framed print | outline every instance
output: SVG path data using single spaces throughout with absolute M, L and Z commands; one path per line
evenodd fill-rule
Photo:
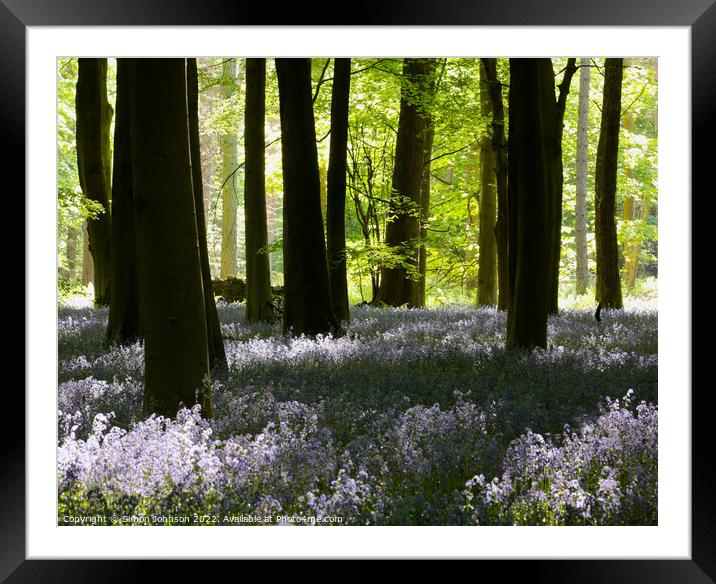
M 101 5 L 45 0 L 3 0 L 0 3 L 1 110 L 6 139 L 10 143 L 6 155 L 7 178 L 17 183 L 8 193 L 23 193 L 27 236 L 25 237 L 26 395 L 7 390 L 8 411 L 13 413 L 3 427 L 2 551 L 0 552 L 0 578 L 9 582 L 136 580 L 139 570 L 148 577 L 197 574 L 215 565 L 207 563 L 234 559 L 298 559 L 344 560 L 326 563 L 310 571 L 359 579 L 374 567 L 367 560 L 375 559 L 482 559 L 479 569 L 538 581 L 583 582 L 708 582 L 716 580 L 713 460 L 712 462 L 706 393 L 699 385 L 691 386 L 691 192 L 709 193 L 708 187 L 696 190 L 713 150 L 706 142 L 715 91 L 713 77 L 716 10 L 710 0 L 690 0 L 679 4 L 612 0 L 596 4 L 587 2 L 572 3 L 567 9 L 559 2 L 540 3 L 539 10 L 528 2 L 497 2 L 477 7 L 451 1 L 438 6 L 423 2 L 373 6 L 352 23 L 330 18 L 330 13 L 317 10 L 315 21 L 306 22 L 306 16 L 294 8 L 276 17 L 262 7 L 238 8 L 230 2 L 103 2 Z M 369 252 L 389 254 L 377 261 L 359 244 L 344 246 L 343 261 L 347 256 L 354 265 L 353 279 L 360 283 L 351 290 L 350 304 L 369 316 L 345 332 L 337 318 L 335 327 L 312 329 L 304 315 L 293 320 L 295 306 L 313 306 L 315 288 L 306 298 L 300 296 L 304 287 L 292 285 L 287 275 L 298 260 L 291 258 L 311 256 L 315 248 L 303 247 L 308 236 L 296 236 L 289 226 L 290 217 L 305 212 L 305 230 L 317 216 L 317 232 L 323 237 L 323 222 L 329 216 L 328 203 L 321 209 L 317 198 L 313 216 L 299 203 L 287 210 L 292 191 L 309 173 L 327 193 L 331 182 L 328 139 L 337 126 L 334 122 L 331 94 L 338 86 L 338 62 L 355 60 L 353 73 L 365 69 L 377 70 L 380 79 L 408 79 L 415 75 L 407 91 L 405 81 L 381 85 L 375 96 L 365 88 L 365 102 L 357 110 L 369 112 L 390 95 L 395 105 L 390 116 L 382 117 L 383 165 L 387 142 L 406 144 L 397 119 L 410 109 L 415 93 L 435 96 L 444 73 L 460 91 L 474 91 L 465 79 L 490 75 L 487 61 L 501 62 L 502 72 L 495 65 L 495 76 L 510 71 L 510 87 L 503 88 L 518 95 L 519 87 L 538 87 L 530 84 L 538 69 L 512 70 L 508 61 L 537 61 L 534 57 L 553 57 L 559 63 L 558 75 L 573 76 L 572 93 L 580 82 L 575 60 L 570 56 L 596 57 L 583 65 L 605 74 L 590 102 L 603 119 L 607 115 L 607 67 L 622 59 L 643 58 L 642 77 L 625 91 L 629 101 L 623 112 L 617 110 L 615 127 L 637 124 L 635 144 L 644 153 L 622 177 L 614 177 L 621 188 L 644 189 L 653 184 L 658 193 L 658 211 L 645 202 L 639 239 L 653 257 L 654 283 L 659 255 L 658 311 L 643 318 L 647 341 L 630 337 L 629 322 L 614 328 L 614 339 L 604 341 L 599 333 L 584 333 L 598 350 L 584 359 L 597 359 L 606 352 L 624 371 L 630 371 L 627 381 L 655 401 L 658 372 L 658 435 L 656 433 L 656 407 L 645 402 L 631 409 L 620 409 L 620 402 L 604 401 L 598 418 L 576 408 L 565 419 L 556 419 L 556 411 L 567 410 L 571 399 L 555 381 L 554 395 L 547 392 L 544 400 L 536 406 L 520 397 L 507 406 L 491 393 L 478 411 L 466 392 L 456 391 L 459 379 L 443 384 L 451 387 L 450 405 L 438 404 L 433 392 L 415 400 L 403 395 L 406 405 L 397 406 L 381 396 L 371 396 L 365 409 L 346 422 L 355 403 L 308 387 L 311 383 L 320 386 L 342 360 L 373 352 L 362 367 L 375 367 L 379 372 L 384 361 L 403 358 L 389 355 L 397 344 L 396 354 L 418 353 L 420 345 L 400 337 L 399 319 L 380 325 L 380 306 L 425 307 L 425 286 L 421 303 L 417 287 L 405 303 L 378 295 L 373 285 L 373 299 L 368 303 L 371 277 L 392 278 L 390 270 L 404 270 L 403 282 L 417 282 L 420 253 L 425 261 L 425 246 L 416 249 L 412 260 L 395 259 L 388 250 L 388 227 L 401 212 L 394 197 L 401 183 L 398 170 L 384 171 L 386 190 L 375 196 L 360 190 L 372 188 L 379 175 L 361 176 L 362 171 L 373 173 L 381 149 L 371 139 L 347 133 L 347 142 L 360 140 L 364 156 L 376 156 L 367 163 L 354 159 L 345 173 L 356 182 L 343 185 L 366 197 L 352 199 L 356 209 L 356 233 L 360 233 L 362 204 L 385 204 L 384 214 L 394 213 L 388 223 L 381 223 L 385 246 L 372 243 Z M 106 312 L 58 313 L 58 200 L 50 195 L 59 191 L 58 138 L 65 116 L 86 133 L 76 139 L 78 152 L 91 137 L 91 116 L 82 117 L 78 62 L 114 61 L 97 74 L 114 96 L 114 174 L 122 155 L 118 153 L 120 116 L 125 116 L 126 145 L 132 173 L 134 217 L 144 217 L 136 208 L 153 209 L 150 197 L 163 190 L 151 177 L 144 184 L 142 163 L 136 161 L 152 158 L 160 161 L 169 147 L 172 156 L 185 156 L 171 169 L 184 169 L 173 180 L 186 182 L 175 190 L 194 193 L 195 199 L 182 211 L 176 197 L 163 200 L 165 225 L 156 220 L 130 228 L 142 252 L 135 259 L 142 299 L 144 342 L 149 344 L 152 308 L 178 301 L 174 296 L 160 296 L 156 276 L 163 264 L 151 250 L 160 240 L 142 234 L 168 229 L 171 234 L 176 225 L 191 225 L 198 248 L 195 270 L 187 279 L 203 300 L 206 276 L 214 279 L 214 294 L 220 281 L 214 275 L 221 270 L 223 285 L 239 272 L 235 265 L 232 272 L 216 250 L 205 251 L 207 238 L 225 238 L 220 219 L 196 220 L 195 202 L 203 200 L 197 193 L 209 179 L 192 173 L 192 162 L 202 142 L 201 158 L 211 151 L 218 169 L 224 147 L 218 138 L 210 144 L 210 137 L 199 135 L 199 117 L 214 126 L 218 137 L 237 113 L 224 111 L 221 102 L 238 102 L 231 88 L 247 86 L 257 61 L 270 62 L 264 73 L 278 82 L 267 93 L 274 100 L 276 124 L 266 124 L 258 140 L 266 145 L 266 165 L 260 169 L 268 176 L 277 168 L 283 211 L 269 212 L 269 235 L 257 248 L 256 255 L 268 258 L 265 304 L 270 307 L 272 321 L 283 321 L 283 332 L 275 322 L 244 330 L 227 316 L 233 310 L 228 287 L 221 292 L 223 312 L 215 318 L 219 344 L 234 347 L 240 337 L 241 351 L 227 355 L 229 364 L 248 370 L 243 383 L 279 387 L 292 378 L 306 393 L 273 393 L 264 389 L 235 396 L 220 389 L 220 382 L 211 392 L 189 396 L 200 405 L 176 421 L 153 417 L 138 424 L 110 430 L 112 418 L 87 405 L 87 419 L 72 416 L 77 404 L 88 405 L 81 392 L 88 395 L 110 395 L 139 361 L 130 348 L 121 353 L 129 366 L 107 374 L 107 381 L 87 377 L 61 397 L 70 404 L 59 421 L 55 389 L 70 379 L 61 372 L 86 367 L 82 351 L 75 353 L 59 344 L 57 330 L 60 320 L 76 326 L 77 319 L 106 318 Z M 416 372 L 428 376 L 435 387 L 442 387 L 438 373 L 450 376 L 449 361 L 457 357 L 449 342 L 472 342 L 470 359 L 496 360 L 494 349 L 481 340 L 483 322 L 471 324 L 469 314 L 451 307 L 456 293 L 447 284 L 439 288 L 440 301 L 447 306 L 432 322 L 413 324 L 420 340 L 430 339 L 435 355 L 423 357 L 439 369 L 431 369 L 412 356 L 411 366 L 401 373 L 409 381 L 399 390 L 409 395 Z M 151 470 L 136 480 L 142 483 L 129 496 L 119 488 L 110 495 L 98 495 L 77 478 L 82 472 L 82 459 L 97 464 L 98 449 L 111 447 L 111 441 L 126 441 L 102 462 L 107 479 L 121 483 L 131 474 L 133 465 L 167 464 L 172 478 L 183 472 L 180 464 L 172 466 L 177 451 L 181 456 L 197 456 L 197 464 L 208 477 L 230 472 L 217 468 L 230 462 L 232 479 L 220 478 L 214 499 L 192 490 L 190 497 L 176 486 L 180 481 L 151 478 Z M 483 424 L 485 434 L 490 432 L 492 406 L 498 419 L 501 412 L 513 412 L 518 427 L 504 443 L 477 448 L 469 456 L 502 457 L 509 446 L 513 461 L 522 456 L 567 457 L 545 487 L 526 471 L 524 476 L 506 471 L 501 457 L 488 476 L 460 474 L 459 465 L 471 466 L 444 445 L 478 440 L 472 437 Z M 592 439 L 602 426 L 610 439 L 625 440 L 620 447 L 629 453 L 613 461 L 615 469 L 602 462 L 603 469 L 590 479 L 597 497 L 579 490 L 590 501 L 589 511 L 579 515 L 577 509 L 584 509 L 584 501 L 552 505 L 543 494 L 557 492 L 553 486 L 575 463 L 564 452 Z M 659 493 L 638 491 L 643 485 L 636 480 L 630 487 L 637 502 L 620 521 L 609 518 L 610 490 L 619 488 L 612 477 L 630 463 L 657 485 Z M 313 159 L 298 163 L 285 154 L 289 138 L 294 143 L 297 161 L 301 151 L 301 124 L 291 122 L 302 118 L 298 108 L 303 103 L 311 112 L 317 103 L 326 110 L 326 125 L 311 127 L 313 137 L 305 148 L 308 152 L 318 136 L 326 163 L 313 171 Z M 567 340 L 529 343 L 495 310 L 484 313 L 501 327 L 512 327 L 507 338 L 501 332 L 495 334 L 501 343 L 514 343 L 513 347 L 539 348 L 535 371 L 571 350 L 568 331 L 562 335 Z M 460 134 L 466 131 L 459 124 L 443 126 L 445 139 L 432 151 L 425 141 L 414 147 L 432 155 L 426 159 L 428 165 L 463 150 L 477 150 L 477 142 Z M 446 217 L 453 212 L 459 225 L 477 221 L 485 199 L 476 195 L 474 216 L 468 200 L 466 209 L 452 210 L 450 197 L 439 189 L 451 184 L 453 169 L 434 170 L 433 179 L 437 199 Z M 174 402 L 166 406 L 165 395 L 145 388 L 113 404 L 118 419 L 124 410 L 161 412 L 179 407 Z M 554 327 L 600 327 L 603 319 L 612 318 L 604 289 L 595 315 L 553 326 L 550 339 L 555 339 Z M 442 103 L 456 120 L 478 111 L 479 91 L 475 90 L 472 103 L 463 102 L 458 90 Z M 208 360 L 214 359 L 205 344 L 211 342 L 211 319 L 207 307 L 185 338 L 202 338 L 207 363 L 200 366 L 209 371 Z M 526 128 L 535 116 L 531 99 L 510 99 L 506 119 L 522 119 Z M 463 244 L 445 218 L 434 218 L 433 235 L 444 240 L 446 250 Z M 524 133 L 525 138 L 511 138 L 513 144 L 534 140 L 522 151 L 516 145 L 509 155 L 517 159 L 534 157 L 534 144 L 548 141 L 540 132 Z M 234 171 L 217 170 L 218 194 L 244 164 L 250 165 L 247 141 L 245 161 L 240 164 L 235 156 L 226 166 Z M 200 414 L 216 403 L 241 413 L 210 425 Z M 498 385 L 505 376 L 520 376 L 509 371 L 511 360 L 501 356 L 501 368 L 482 368 L 479 373 Z M 161 247 L 167 265 L 173 266 L 163 278 L 179 278 L 176 267 L 189 265 L 182 258 L 167 255 L 182 245 Z M 157 441 L 149 455 L 140 447 L 131 452 L 132 443 L 124 437 L 139 427 L 145 439 Z M 281 488 L 291 491 L 303 475 L 320 465 L 331 467 L 322 477 L 310 475 L 297 493 L 278 494 Z M 274 474 L 267 473 L 263 460 L 273 460 L 271 450 L 283 448 L 287 454 Z M 524 500 L 513 495 L 521 479 L 527 492 L 536 494 L 537 506 L 527 511 Z M 261 351 L 287 353 L 286 360 L 271 375 L 261 371 L 273 367 Z M 304 330 L 305 346 L 281 340 L 278 344 L 272 338 L 288 331 Z M 513 214 L 520 208 L 515 201 L 522 201 L 523 209 L 540 196 L 509 191 Z M 575 392 L 587 392 L 592 383 L 585 376 L 602 376 L 601 365 L 585 369 L 584 383 L 575 382 Z M 181 137 L 164 135 L 172 115 L 184 116 Z M 350 384 L 359 384 L 366 371 L 347 371 L 342 392 L 350 394 Z M 159 104 L 171 92 L 166 88 L 181 77 L 183 98 Z M 543 428 L 552 429 L 554 419 L 562 426 L 584 422 L 552 440 Z M 102 156 L 109 156 L 109 148 L 101 156 L 91 145 L 79 154 L 89 168 L 92 155 L 99 166 Z M 347 523 L 334 529 L 291 529 L 288 527 L 316 523 Z M 197 87 L 208 88 L 214 101 L 192 97 L 191 74 Z M 400 481 L 425 481 L 425 492 L 400 490 Z M 333 356 L 318 356 L 319 344 L 338 337 L 342 346 L 325 350 Z M 155 337 L 162 344 L 184 351 L 184 344 L 175 345 L 164 327 Z M 91 179 L 84 175 L 69 189 L 76 196 L 87 189 Z M 291 364 L 305 363 L 306 381 L 291 377 Z M 292 93 L 296 79 L 307 79 L 312 93 Z M 237 74 L 226 56 L 246 57 L 247 63 Z M 250 492 L 251 507 L 223 502 Z M 544 435 L 532 433 L 527 424 L 542 420 L 532 407 L 551 422 L 537 427 Z M 639 354 L 640 343 L 658 342 L 658 353 Z M 248 140 L 249 107 L 237 108 Z M 443 474 L 425 479 L 422 468 L 433 463 Z M 254 455 L 257 461 L 249 473 L 236 460 Z M 377 373 L 370 382 L 374 393 L 386 390 Z M 250 400 L 259 400 L 272 412 L 265 420 L 259 406 L 247 405 Z M 635 115 L 637 102 L 650 99 L 642 119 Z M 247 523 L 264 522 L 280 525 L 249 531 Z M 190 372 L 189 359 L 175 359 L 176 369 Z M 57 99 L 63 99 L 78 109 L 61 113 Z M 497 125 L 490 126 L 491 147 L 498 148 Z M 338 438 L 342 433 L 362 432 L 361 441 Z M 125 105 L 120 107 L 120 76 L 126 81 Z M 497 102 L 503 103 L 503 97 L 492 98 L 491 120 L 497 119 Z M 416 242 L 431 228 L 426 216 L 422 235 L 415 221 Z M 272 266 L 281 264 L 281 280 L 271 280 Z M 462 487 L 441 491 L 443 482 L 457 481 Z M 646 451 L 658 453 L 658 467 L 652 459 L 638 457 Z M 270 495 L 260 493 L 262 481 L 272 481 Z M 170 61 L 183 63 L 174 73 L 162 65 Z M 565 480 L 564 490 L 577 489 L 578 480 Z M 577 107 L 568 110 L 576 134 Z M 380 337 L 385 347 L 370 347 L 369 339 Z M 325 260 L 315 271 L 330 271 L 333 264 Z M 161 493 L 162 506 L 152 507 L 154 493 Z M 305 569 L 302 564 L 282 564 L 284 570 Z M 558 289 L 559 261 L 544 265 L 553 266 Z M 68 446 L 58 455 L 59 433 Z M 616 344 L 614 357 L 600 343 Z M 417 125 L 423 114 L 420 107 L 413 107 Z M 98 300 L 98 277 L 93 278 L 94 299 Z M 329 431 L 314 420 L 332 420 Z M 421 431 L 432 437 L 416 446 Z M 534 258 L 530 246 L 523 246 L 525 258 Z M 310 59 L 290 59 L 290 57 L 313 57 L 315 71 L 311 71 Z M 169 446 L 164 437 L 175 431 L 175 439 Z M 458 327 L 473 327 L 462 338 Z M 454 257 L 464 260 L 468 252 L 454 252 Z M 94 251 L 98 240 L 85 236 Z M 520 250 L 517 234 L 509 243 Z M 162 530 L 141 529 L 143 522 Z M 306 60 L 307 72 L 294 64 Z M 193 137 L 192 115 L 196 116 L 196 136 Z M 92 89 L 86 84 L 83 89 L 90 100 Z M 421 217 L 419 208 L 405 217 Z M 441 323 L 440 318 L 453 318 L 452 325 Z M 171 146 L 184 140 L 186 150 Z M 510 174 L 513 185 L 523 175 Z M 64 457 L 62 470 L 58 471 L 58 456 Z M 75 146 L 74 132 L 65 145 Z M 628 256 L 619 269 L 628 271 Z M 511 425 L 494 422 L 500 431 Z M 394 474 L 381 470 L 395 464 Z M 223 211 L 229 206 L 227 198 L 220 203 Z M 251 474 L 251 479 L 237 478 L 241 473 Z M 80 347 L 86 340 L 72 336 Z M 396 57 L 405 57 L 402 70 Z M 514 273 L 508 273 L 513 284 L 518 280 Z M 59 367 L 65 350 L 69 358 Z M 377 213 L 365 223 L 380 220 Z M 241 182 L 246 199 L 249 187 Z M 392 152 L 397 166 L 397 144 Z M 519 272 L 526 282 L 530 272 Z M 452 564 L 440 564 L 441 573 Z M 464 162 L 466 177 L 469 171 L 469 161 Z M 157 59 L 134 59 L 133 57 L 161 57 Z M 200 223 L 205 234 L 195 232 Z M 242 256 L 236 249 L 227 255 Z M 232 382 L 216 374 L 228 386 Z M 183 314 L 186 306 L 173 309 Z M 165 366 L 161 375 L 172 374 Z M 137 493 L 154 490 L 146 497 Z M 510 133 L 518 127 L 509 122 Z M 213 208 L 205 202 L 207 215 Z M 177 559 L 190 559 L 192 562 L 176 562 Z M 165 59 L 166 57 L 187 57 L 186 59 Z M 325 58 L 325 66 L 317 58 Z

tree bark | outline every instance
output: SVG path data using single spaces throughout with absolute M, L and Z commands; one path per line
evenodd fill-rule
M 509 178 L 508 182 L 509 212 L 509 260 L 512 300 L 507 319 L 507 349 L 546 347 L 546 338 L 550 291 L 551 239 L 555 188 L 553 136 L 557 114 L 554 93 L 554 78 L 550 59 L 510 59 L 509 134 Z
M 110 264 L 111 298 L 106 335 L 106 339 L 109 344 L 127 344 L 141 338 L 139 307 L 139 294 L 137 278 L 137 260 L 131 161 L 129 91 L 129 60 L 120 58 L 117 62 L 116 113 L 114 139 L 114 156 L 112 186 L 112 196 L 111 247 L 113 251 Z
M 322 218 L 324 224 L 326 223 L 327 209 L 327 166 L 325 161 L 321 158 L 319 161 L 319 173 L 320 199 Z
M 640 252 L 639 237 L 634 235 L 633 224 L 636 218 L 635 208 L 636 204 L 635 198 L 632 196 L 627 187 L 627 192 L 624 193 L 623 212 L 623 218 L 627 226 L 627 235 L 624 240 L 624 247 L 623 251 L 624 259 L 624 282 L 628 290 L 633 290 L 636 283 L 636 276 L 638 260 Z M 623 113 L 622 120 L 623 127 L 626 133 L 630 136 L 634 133 L 634 117 L 633 112 L 631 109 Z M 631 165 L 627 164 L 624 169 L 627 186 L 633 177 Z M 624 59 L 624 67 L 631 67 L 631 59 Z
M 504 108 L 502 94 L 502 86 L 497 75 L 497 59 L 483 58 L 482 62 L 488 87 L 492 113 L 492 144 L 495 155 L 495 175 L 497 199 L 497 217 L 495 225 L 495 237 L 497 249 L 498 299 L 498 310 L 508 310 L 511 303 L 508 250 L 509 234 L 508 223 L 509 219 L 508 206 L 508 146 L 505 137 L 505 129 Z
M 222 136 L 220 145 L 222 156 L 222 177 L 225 182 L 222 193 L 222 230 L 221 263 L 220 275 L 222 279 L 236 277 L 238 272 L 237 227 L 238 196 L 236 186 L 236 174 L 233 174 L 237 164 L 237 138 L 236 131 L 232 130 L 230 134 Z M 229 80 L 224 89 L 224 97 L 227 101 L 233 96 L 236 77 L 236 62 L 233 58 L 224 62 L 224 74 Z
M 93 262 L 93 277 L 95 300 L 96 305 L 104 306 L 110 303 L 111 224 L 109 203 L 110 187 L 110 150 L 109 131 L 112 115 L 112 109 L 107 99 L 106 81 L 107 73 L 107 59 L 80 58 L 79 62 L 76 95 L 76 138 L 78 173 L 81 187 L 85 197 L 101 206 L 101 211 L 98 217 L 87 219 L 88 242 Z
M 83 241 L 83 252 L 82 275 L 82 283 L 86 286 L 94 281 L 94 269 L 92 257 L 89 247 L 88 221 L 84 222 L 82 231 Z
M 489 133 L 484 133 L 480 141 L 480 180 L 479 211 L 479 253 L 477 306 L 492 306 L 497 304 L 497 243 L 495 233 L 497 206 L 496 173 L 496 158 L 492 143 L 493 139 Z M 490 94 L 489 80 L 485 72 L 484 60 L 482 61 L 480 75 L 480 96 L 481 114 L 484 118 L 493 116 Z
M 259 58 L 247 58 L 246 63 L 246 95 L 244 136 L 245 142 L 245 180 L 244 187 L 247 297 L 246 302 L 246 321 L 251 322 L 274 322 L 274 311 L 272 305 L 269 258 L 266 248 L 268 244 L 268 237 L 265 180 L 265 94 L 266 60 Z
M 603 308 L 622 309 L 623 305 L 619 269 L 618 247 L 615 217 L 616 203 L 617 170 L 621 105 L 621 90 L 623 71 L 623 58 L 607 58 L 605 62 L 605 77 L 600 134 L 597 152 L 595 184 L 595 226 L 597 273 L 597 281 L 596 298 Z
M 199 128 L 199 100 L 197 62 L 195 58 L 186 59 L 187 66 L 187 101 L 191 167 L 192 173 L 192 185 L 201 271 L 206 321 L 209 364 L 212 372 L 225 372 L 228 368 L 214 294 L 209 260 L 204 207 L 201 154 Z
M 551 169 L 554 175 L 553 182 L 555 193 L 551 200 L 551 211 L 552 215 L 550 241 L 550 263 L 549 274 L 550 282 L 549 313 L 556 314 L 558 310 L 561 243 L 563 182 L 562 141 L 564 116 L 568 94 L 572 78 L 577 69 L 575 58 L 569 58 L 559 87 L 554 122 L 555 126 L 551 134 L 552 138 L 550 159 Z
M 588 124 L 590 81 L 590 58 L 581 58 L 580 65 L 579 108 L 578 115 L 576 173 L 576 202 L 575 211 L 576 233 L 576 293 L 580 295 L 585 294 L 589 285 L 587 234 L 587 215 L 586 210 L 588 155 Z
M 327 255 L 331 301 L 334 314 L 340 322 L 350 322 L 350 313 L 348 295 L 345 232 L 345 214 L 347 166 L 348 122 L 349 108 L 351 59 L 338 58 L 334 60 L 334 71 L 331 108 L 331 130 L 328 171 L 327 170 L 326 217 Z
M 185 59 L 142 59 L 130 59 L 130 130 L 141 318 L 145 343 L 144 412 L 173 416 L 182 405 L 188 407 L 200 402 L 203 416 L 212 416 L 209 386 L 209 359 L 206 318 L 192 176 L 188 120 L 186 70 Z
M 312 335 L 339 331 L 340 327 L 331 306 L 320 196 L 320 183 L 311 90 L 310 59 L 294 58 L 277 58 L 276 62 L 279 90 L 284 196 L 283 219 L 284 286 L 283 332 Z
M 426 245 L 428 229 L 428 222 L 430 206 L 431 184 L 431 162 L 435 130 L 432 116 L 429 120 L 425 133 L 423 173 L 421 184 L 420 204 L 419 246 L 417 251 L 418 255 L 418 267 L 419 279 L 415 286 L 416 294 L 414 304 L 417 307 L 424 307 L 426 303 L 427 248 Z
M 390 217 L 386 226 L 385 242 L 396 254 L 400 261 L 394 265 L 382 266 L 378 301 L 391 306 L 414 305 L 418 266 L 415 249 L 419 234 L 419 221 L 426 138 L 429 119 L 423 98 L 431 93 L 431 85 L 434 81 L 435 59 L 411 59 L 405 58 L 403 66 L 403 86 L 401 92 L 401 102 L 392 183 L 392 195 L 390 201 Z

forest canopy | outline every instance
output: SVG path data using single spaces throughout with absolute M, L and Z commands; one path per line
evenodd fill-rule
M 475 303 L 479 292 L 481 194 L 490 187 L 481 169 L 481 140 L 492 137 L 492 114 L 481 99 L 481 81 L 485 79 L 479 59 L 437 59 L 434 96 L 420 95 L 421 107 L 430 109 L 434 131 L 429 178 L 430 206 L 423 219 L 425 304 Z M 350 304 L 375 299 L 382 269 L 401 264 L 418 279 L 418 267 L 405 262 L 405 253 L 386 244 L 386 225 L 395 209 L 390 203 L 400 111 L 401 90 L 405 85 L 401 59 L 351 59 L 345 214 L 346 264 Z M 244 196 L 246 62 L 245 58 L 198 58 L 199 118 L 203 191 L 209 260 L 213 279 L 246 278 Z M 615 214 L 619 249 L 619 269 L 626 295 L 655 295 L 657 270 L 657 59 L 633 58 L 624 63 Z M 93 269 L 85 234 L 86 221 L 102 214 L 101 205 L 82 194 L 77 170 L 75 136 L 75 88 L 78 70 L 78 59 L 58 59 L 58 282 L 60 291 L 79 290 L 91 281 Z M 587 292 L 578 281 L 577 169 L 580 83 L 578 70 L 566 98 L 562 142 L 563 182 L 559 292 L 565 298 Z M 265 149 L 265 191 L 270 278 L 273 286 L 283 285 L 283 195 L 278 84 L 273 59 L 266 59 Z M 604 59 L 580 59 L 577 66 L 589 68 L 586 122 L 586 266 L 590 287 L 594 287 L 596 268 L 594 185 L 604 80 Z M 322 207 L 325 222 L 331 119 L 331 93 L 336 59 L 312 59 L 310 71 Z M 509 92 L 509 59 L 496 59 L 496 73 L 506 105 Z M 116 96 L 116 59 L 107 59 L 107 97 L 113 109 Z M 562 80 L 568 59 L 552 59 L 555 89 Z

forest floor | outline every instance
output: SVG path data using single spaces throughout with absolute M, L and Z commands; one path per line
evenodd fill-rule
M 511 524 L 655 524 L 657 520 L 657 314 L 653 305 L 634 304 L 623 311 L 602 311 L 602 323 L 596 323 L 592 310 L 565 310 L 549 320 L 549 349 L 529 353 L 504 350 L 506 315 L 490 308 L 450 307 L 420 310 L 355 308 L 345 337 L 291 338 L 281 335 L 280 325 L 246 325 L 243 305 L 218 303 L 229 368 L 228 375 L 213 380 L 214 419 L 207 423 L 195 410 L 184 410 L 175 420 L 142 419 L 143 350 L 141 344 L 108 349 L 103 344 L 107 310 L 66 306 L 58 309 L 58 479 L 60 524 L 73 523 L 72 517 L 93 514 L 143 517 L 146 524 L 162 522 L 172 515 L 181 524 L 298 523 L 420 525 Z

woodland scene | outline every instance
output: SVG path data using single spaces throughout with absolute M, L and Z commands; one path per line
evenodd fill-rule
M 65 58 L 57 59 L 58 525 L 657 525 L 658 60 L 650 57 L 498 58 Z

